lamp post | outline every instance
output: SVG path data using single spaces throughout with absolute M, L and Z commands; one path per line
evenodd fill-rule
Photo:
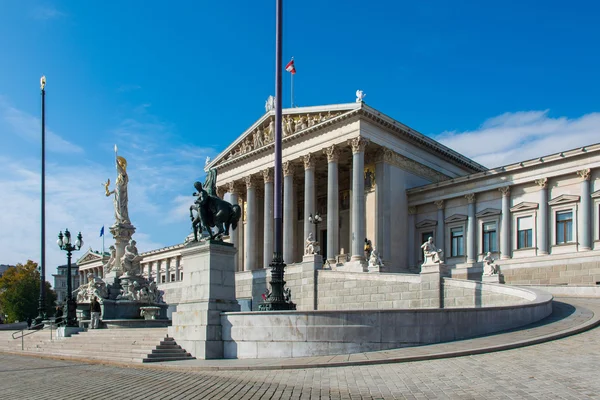
M 276 46 L 275 59 L 276 63 L 275 80 L 275 120 L 274 155 L 274 249 L 272 262 L 270 263 L 271 271 L 271 280 L 270 282 L 272 291 L 269 296 L 263 303 L 259 304 L 259 310 L 263 311 L 286 310 L 295 310 L 296 306 L 290 299 L 289 291 L 284 290 L 285 283 L 284 276 L 286 265 L 283 258 L 283 219 L 282 200 L 283 196 L 282 173 L 282 74 L 283 70 L 282 59 L 282 46 L 283 0 L 276 0 Z
M 62 231 L 59 233 L 57 243 L 60 249 L 67 252 L 67 303 L 66 322 L 66 326 L 71 327 L 77 327 L 76 309 L 77 303 L 72 297 L 72 287 L 71 264 L 72 252 L 81 248 L 83 244 L 81 232 L 77 235 L 77 239 L 74 245 L 71 242 L 71 235 L 67 228 L 63 236 Z
M 321 221 L 322 223 L 322 218 L 318 212 L 317 212 L 313 218 L 312 212 L 309 217 L 309 222 L 315 225 L 315 240 L 319 241 L 318 240 L 318 226 Z
M 46 80 L 45 76 L 40 77 L 41 99 L 41 115 L 41 129 L 42 127 L 41 138 L 42 143 L 41 150 L 41 241 L 40 284 L 40 294 L 38 302 L 38 315 L 35 320 L 35 325 L 39 324 L 45 319 L 45 90 Z

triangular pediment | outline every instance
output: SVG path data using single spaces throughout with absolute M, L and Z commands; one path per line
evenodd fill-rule
M 468 216 L 463 214 L 453 214 L 453 215 L 445 219 L 445 223 L 449 223 L 465 221 L 468 219 Z
M 283 109 L 282 114 L 283 123 L 282 130 L 283 142 L 297 135 L 301 136 L 313 130 L 318 129 L 332 122 L 344 114 L 360 109 L 362 103 L 349 103 L 336 105 L 307 107 Z M 239 161 L 268 148 L 272 147 L 274 142 L 275 114 L 273 110 L 266 113 L 211 162 L 204 169 L 217 168 L 230 162 Z
M 416 228 L 423 228 L 437 226 L 437 221 L 428 219 L 421 221 L 420 222 L 416 224 Z
M 538 203 L 530 202 L 522 202 L 510 208 L 510 212 L 515 212 L 531 210 L 537 209 L 539 207 Z
M 85 253 L 77 260 L 76 264 L 78 265 L 90 263 L 95 261 L 102 260 L 102 256 L 91 249 L 90 249 Z
M 487 208 L 483 210 L 476 214 L 476 217 L 480 218 L 498 215 L 502 214 L 500 209 L 491 208 Z
M 600 190 L 598 190 L 596 191 L 591 194 L 592 199 L 593 198 L 600 198 Z
M 580 198 L 581 197 L 577 195 L 573 195 L 563 194 L 549 201 L 548 204 L 552 206 L 570 203 L 575 202 L 579 202 Z

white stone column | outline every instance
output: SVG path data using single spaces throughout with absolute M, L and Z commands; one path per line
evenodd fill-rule
M 235 230 L 230 230 L 230 240 L 231 242 L 239 253 L 241 251 L 240 246 L 239 234 L 241 229 L 243 229 L 243 221 L 241 217 Z M 235 182 L 229 182 L 227 188 L 227 189 L 230 194 L 230 201 L 232 205 L 239 205 L 239 191 L 237 190 Z M 238 255 L 234 256 L 235 268 L 235 272 L 239 271 L 239 264 Z M 177 280 L 181 279 L 178 275 Z
M 294 170 L 293 165 L 288 160 L 283 163 L 284 184 L 283 227 L 283 251 L 284 263 L 289 264 L 294 263 L 294 217 L 295 219 L 294 210 L 295 195 L 294 186 Z
M 263 268 L 268 267 L 273 258 L 274 242 L 273 244 L 274 232 L 274 182 L 274 171 L 271 167 L 262 171 L 264 180 L 264 219 L 263 254 Z
M 543 178 L 535 181 L 538 186 L 540 186 L 539 197 L 539 212 L 537 218 L 537 255 L 546 255 L 549 253 L 548 248 L 548 207 L 547 178 Z
M 475 205 L 475 193 L 470 193 L 465 196 L 468 202 L 468 208 L 467 231 L 467 263 L 472 264 L 477 261 L 476 224 Z
M 165 270 L 166 274 L 166 280 L 165 278 L 166 283 L 167 283 L 171 282 L 170 271 L 171 260 L 172 259 L 168 258 L 166 260 L 166 266 Z
M 256 244 L 256 220 L 257 216 L 256 207 L 256 184 L 252 176 L 245 176 L 244 180 L 246 184 L 247 192 L 246 228 L 244 249 L 245 254 L 244 270 L 252 270 L 257 269 Z
M 502 208 L 501 225 L 500 248 L 500 259 L 511 259 L 511 244 L 510 240 L 511 234 L 511 230 L 510 195 L 510 186 L 500 187 L 499 190 L 502 194 Z
M 375 215 L 375 227 L 374 248 L 376 248 L 384 262 L 391 260 L 391 249 L 392 245 L 391 234 L 391 200 L 390 189 L 391 185 L 390 176 L 390 163 L 385 161 L 391 161 L 393 153 L 390 149 L 382 148 L 378 150 L 375 162 L 375 175 L 374 179 L 376 204 Z M 385 271 L 391 272 L 389 269 Z
M 591 235 L 592 226 L 591 221 L 591 194 L 590 185 L 591 169 L 586 169 L 577 171 L 577 174 L 582 178 L 581 187 L 580 212 L 579 213 L 579 250 L 591 250 L 592 246 Z
M 157 260 L 156 263 L 156 280 L 157 284 L 160 283 L 162 283 L 161 274 L 162 276 L 161 266 L 162 262 L 161 260 Z
M 315 190 L 315 159 L 312 154 L 308 154 L 303 157 L 305 171 L 304 190 L 304 240 L 308 237 L 309 233 L 314 232 L 314 226 L 309 220 L 309 215 L 316 213 L 315 206 L 316 201 Z M 314 240 L 318 240 L 317 236 Z
M 328 178 L 327 201 L 327 258 L 331 263 L 335 264 L 336 256 L 339 252 L 339 197 L 338 164 L 340 151 L 338 146 L 333 145 L 323 150 L 327 156 L 328 166 Z
M 180 256 L 176 256 L 178 257 L 175 257 L 175 270 L 176 272 L 175 277 L 175 281 L 179 281 L 181 280 L 180 271 L 180 261 L 181 257 Z
M 439 200 L 434 202 L 437 208 L 437 227 L 436 231 L 435 244 L 438 249 L 442 249 L 445 253 L 446 249 L 445 244 L 445 219 L 444 200 Z M 448 255 L 443 254 L 445 258 Z
M 369 140 L 363 137 L 359 136 L 349 141 L 352 148 L 353 158 L 353 174 L 352 183 L 353 187 L 352 196 L 352 241 L 351 246 L 352 254 L 351 261 L 361 261 L 365 260 L 364 255 L 364 240 L 366 236 L 365 196 L 364 189 L 364 153 Z
M 416 225 L 415 216 L 417 211 L 417 207 L 412 206 L 408 208 L 408 256 L 409 264 L 407 269 L 413 268 L 417 265 L 416 250 L 415 240 L 416 232 Z

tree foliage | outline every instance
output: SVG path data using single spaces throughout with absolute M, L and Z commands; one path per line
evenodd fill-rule
M 38 304 L 40 288 L 40 274 L 37 268 L 37 263 L 29 260 L 24 264 L 18 264 L 13 268 L 9 268 L 0 278 L 0 307 L 3 315 L 8 315 L 6 322 L 23 321 L 30 317 L 33 319 L 38 315 Z M 56 295 L 48 282 L 45 282 L 46 288 L 45 311 L 48 316 L 52 315 L 56 299 Z

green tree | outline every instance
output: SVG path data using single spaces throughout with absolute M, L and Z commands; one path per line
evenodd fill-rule
M 26 264 L 18 264 L 13 268 L 9 268 L 0 279 L 0 307 L 5 315 L 8 315 L 7 322 L 24 321 L 29 317 L 34 318 L 38 315 L 38 304 L 40 288 L 40 274 L 37 268 L 37 264 L 29 259 Z M 54 306 L 56 299 L 56 294 L 51 288 L 49 283 L 45 282 L 46 288 L 45 311 L 48 316 L 53 315 Z

